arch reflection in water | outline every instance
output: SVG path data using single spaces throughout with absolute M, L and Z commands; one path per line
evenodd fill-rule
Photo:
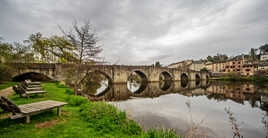
M 137 90 L 139 86 L 135 85 L 134 83 L 122 84 L 115 84 L 111 85 L 110 89 L 106 92 L 98 96 L 97 96 L 86 94 L 84 95 L 87 96 L 90 100 L 101 101 L 103 100 L 108 101 L 122 101 L 130 99 L 137 97 L 144 98 L 151 98 L 158 97 L 162 95 L 174 93 L 184 94 L 185 93 L 192 93 L 189 91 L 192 91 L 196 89 L 199 89 L 203 86 L 201 85 L 197 87 L 194 83 L 189 84 L 189 89 L 186 89 L 180 86 L 181 82 L 179 81 L 172 81 L 167 83 L 170 83 L 168 84 L 160 84 L 160 82 L 147 83 L 147 87 L 141 91 L 138 92 L 133 92 L 129 90 L 132 89 L 134 90 L 132 91 L 137 91 Z M 161 89 L 162 86 L 167 87 L 165 86 L 170 85 L 169 88 L 164 91 L 162 87 Z M 201 83 L 205 85 L 207 83 Z M 133 88 L 128 88 L 131 87 Z
M 170 89 L 173 83 L 173 81 L 169 80 L 171 81 L 167 80 L 165 81 L 160 81 L 159 84 L 159 88 L 164 91 L 166 91 Z
M 95 70 L 97 71 L 94 71 L 86 73 L 84 79 L 82 80 L 80 89 L 82 93 L 87 94 L 94 96 L 98 96 L 102 95 L 110 89 L 111 83 L 111 79 L 105 73 Z
M 138 71 L 131 72 L 133 73 L 128 77 L 127 86 L 128 90 L 132 92 L 133 93 L 139 93 L 145 90 L 143 89 L 146 89 L 147 85 L 148 84 L 146 75 L 140 71 L 136 70 Z
M 201 81 L 201 78 L 199 74 L 197 74 L 195 75 L 196 79 L 196 84 L 197 86 L 200 85 Z
M 188 84 L 189 80 L 189 79 L 187 75 L 188 74 L 182 73 L 181 78 L 181 86 L 184 88 L 186 88 Z

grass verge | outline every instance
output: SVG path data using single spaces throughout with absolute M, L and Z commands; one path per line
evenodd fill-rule
M 56 109 L 49 112 L 45 112 L 31 117 L 31 124 L 25 124 L 25 119 L 23 118 L 15 120 L 11 120 L 8 118 L 6 118 L 7 114 L 0 115 L 0 131 L 1 137 L 8 138 L 20 137 L 21 138 L 70 138 L 74 137 L 85 138 L 92 138 L 90 137 L 99 138 L 119 138 L 123 137 L 144 138 L 175 138 L 177 137 L 173 131 L 155 130 L 150 130 L 147 132 L 143 131 L 141 127 L 135 122 L 131 120 L 127 119 L 125 112 L 122 112 L 116 109 L 115 107 L 104 102 L 92 102 L 88 101 L 83 97 L 70 95 L 70 89 L 61 85 L 60 86 L 55 83 L 43 83 L 44 90 L 48 92 L 45 96 L 35 96 L 31 98 L 22 98 L 18 96 L 14 95 L 8 97 L 18 105 L 46 100 L 55 100 L 70 103 L 62 108 L 62 116 L 58 117 L 56 114 Z
M 13 86 L 17 84 L 17 82 L 5 82 L 7 83 L 0 84 L 0 90 Z

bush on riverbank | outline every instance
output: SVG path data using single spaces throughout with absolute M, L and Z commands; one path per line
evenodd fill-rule
M 0 64 L 0 84 L 6 81 L 10 81 L 12 77 L 12 70 L 9 66 L 2 64 Z
M 72 95 L 73 96 L 68 96 L 66 100 L 67 100 L 68 104 L 72 106 L 79 106 L 88 102 L 88 99 L 84 97 L 80 96 L 76 96 Z
M 103 102 L 89 102 L 81 106 L 80 110 L 80 114 L 83 119 L 89 123 L 88 126 L 94 128 L 99 134 L 114 133 L 122 133 L 129 135 L 137 135 L 141 134 L 142 130 L 139 126 L 138 124 L 131 120 L 128 120 L 125 112 L 122 112 L 118 110 L 114 106 L 107 104 Z

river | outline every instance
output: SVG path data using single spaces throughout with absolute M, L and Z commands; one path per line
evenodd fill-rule
M 191 81 L 187 82 L 176 82 L 166 81 L 168 82 L 139 84 L 138 83 L 118 84 L 109 86 L 105 89 L 101 87 L 102 92 L 96 91 L 97 95 L 86 95 L 89 99 L 107 101 L 122 110 L 127 112 L 128 116 L 139 123 L 144 129 L 156 128 L 173 129 L 177 134 L 186 136 L 210 138 L 229 138 L 239 134 L 245 138 L 266 138 L 268 131 L 268 118 L 267 114 L 268 108 L 268 87 L 250 83 L 235 83 L 213 82 L 200 81 L 200 82 Z

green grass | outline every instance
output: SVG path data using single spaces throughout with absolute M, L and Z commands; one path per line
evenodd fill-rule
M 25 138 L 93 138 L 103 138 L 101 137 L 112 138 L 130 137 L 137 138 L 175 138 L 177 137 L 173 131 L 153 130 L 149 130 L 148 132 L 144 132 L 139 125 L 135 122 L 131 120 L 127 119 L 125 112 L 122 112 L 118 110 L 113 106 L 103 102 L 87 102 L 84 97 L 70 95 L 69 93 L 70 89 L 61 85 L 56 85 L 56 83 L 44 83 L 43 85 L 44 89 L 48 92 L 44 97 L 40 96 L 36 96 L 28 99 L 13 95 L 8 97 L 18 105 L 46 100 L 54 100 L 66 102 L 70 103 L 62 108 L 62 116 L 58 117 L 55 109 L 49 112 L 46 112 L 32 116 L 30 124 L 25 124 L 25 119 L 23 118 L 14 120 L 6 119 L 0 119 L 0 137 L 7 138 L 12 138 L 16 137 Z M 48 121 L 47 125 L 43 124 Z M 0 116 L 5 116 L 5 114 Z
M 0 90 L 13 86 L 17 84 L 17 82 L 5 82 L 7 83 L 0 84 Z

